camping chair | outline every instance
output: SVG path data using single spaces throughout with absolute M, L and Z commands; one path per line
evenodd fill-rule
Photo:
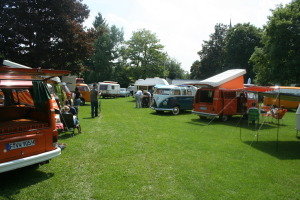
M 75 129 L 79 130 L 78 131 L 78 133 L 81 133 L 81 127 L 79 123 L 77 124 L 74 123 L 73 114 L 69 113 L 68 114 L 64 113 L 62 115 L 61 113 L 62 119 L 62 121 L 64 125 L 66 131 L 72 131 L 74 135 L 75 133 Z
M 258 109 L 256 108 L 249 108 L 248 113 L 248 126 L 250 122 L 256 125 L 255 121 L 256 122 L 257 121 L 259 125 L 259 116 L 260 114 Z
M 287 111 L 287 109 L 286 109 L 278 108 L 280 109 L 275 110 L 277 111 L 271 112 L 272 113 L 272 117 L 275 119 L 280 120 L 282 120 L 284 116 Z
M 261 114 L 263 118 L 263 122 L 265 122 L 269 123 L 273 120 L 271 120 L 272 116 L 271 112 L 272 108 L 269 106 L 262 106 L 261 109 L 262 107 L 262 112 Z

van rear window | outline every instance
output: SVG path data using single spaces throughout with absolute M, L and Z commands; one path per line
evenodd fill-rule
M 198 90 L 196 97 L 196 103 L 202 102 L 211 103 L 213 102 L 213 98 L 214 92 L 211 90 Z

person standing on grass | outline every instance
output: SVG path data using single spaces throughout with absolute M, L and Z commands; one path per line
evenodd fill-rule
M 97 84 L 93 84 L 93 88 L 90 93 L 91 105 L 91 114 L 92 118 L 97 117 L 98 117 L 98 113 L 99 105 L 98 103 L 99 93 L 97 89 Z
M 143 94 L 143 91 L 142 90 L 138 90 L 135 95 L 136 103 L 136 108 L 141 108 L 142 107 L 141 102 Z
M 79 112 L 79 107 L 81 104 L 82 103 L 81 98 L 81 93 L 79 91 L 78 87 L 75 88 L 74 97 L 74 107 L 76 110 L 77 116 Z

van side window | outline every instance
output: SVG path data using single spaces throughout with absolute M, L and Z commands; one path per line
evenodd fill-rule
M 187 89 L 187 95 L 192 95 L 192 90 L 191 89 Z
M 180 95 L 180 90 L 174 90 L 173 93 L 175 95 Z
M 115 86 L 111 86 L 112 90 L 116 89 L 115 88 Z
M 15 89 L 17 90 L 13 90 L 13 96 L 15 104 L 21 105 L 34 106 L 33 98 L 32 98 L 31 94 L 28 89 Z
M 223 92 L 223 95 L 224 99 L 232 99 L 236 98 L 236 92 Z
M 182 90 L 182 95 L 187 95 L 187 90 L 185 89 Z
M 100 85 L 100 90 L 107 90 L 107 85 Z

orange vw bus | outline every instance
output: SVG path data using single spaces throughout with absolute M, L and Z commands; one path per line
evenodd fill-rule
M 243 69 L 232 69 L 219 74 L 199 82 L 198 86 L 200 87 L 197 91 L 194 100 L 193 109 L 192 113 L 199 115 L 200 118 L 213 117 L 219 117 L 222 121 L 226 121 L 230 117 L 234 115 L 246 115 L 248 108 L 252 106 L 252 103 L 257 101 L 256 97 L 253 93 L 247 92 L 244 88 L 244 80 L 243 75 L 247 72 Z
M 25 68 L 10 67 L 8 66 L 0 66 L 0 95 L 2 100 L 0 104 L 0 173 L 28 166 L 37 166 L 46 163 L 51 159 L 59 155 L 61 151 L 57 145 L 58 135 L 55 124 L 55 111 L 51 97 L 45 82 L 48 77 L 58 76 L 70 73 L 64 70 L 59 71 Z M 8 65 L 7 63 L 3 62 L 4 65 Z

